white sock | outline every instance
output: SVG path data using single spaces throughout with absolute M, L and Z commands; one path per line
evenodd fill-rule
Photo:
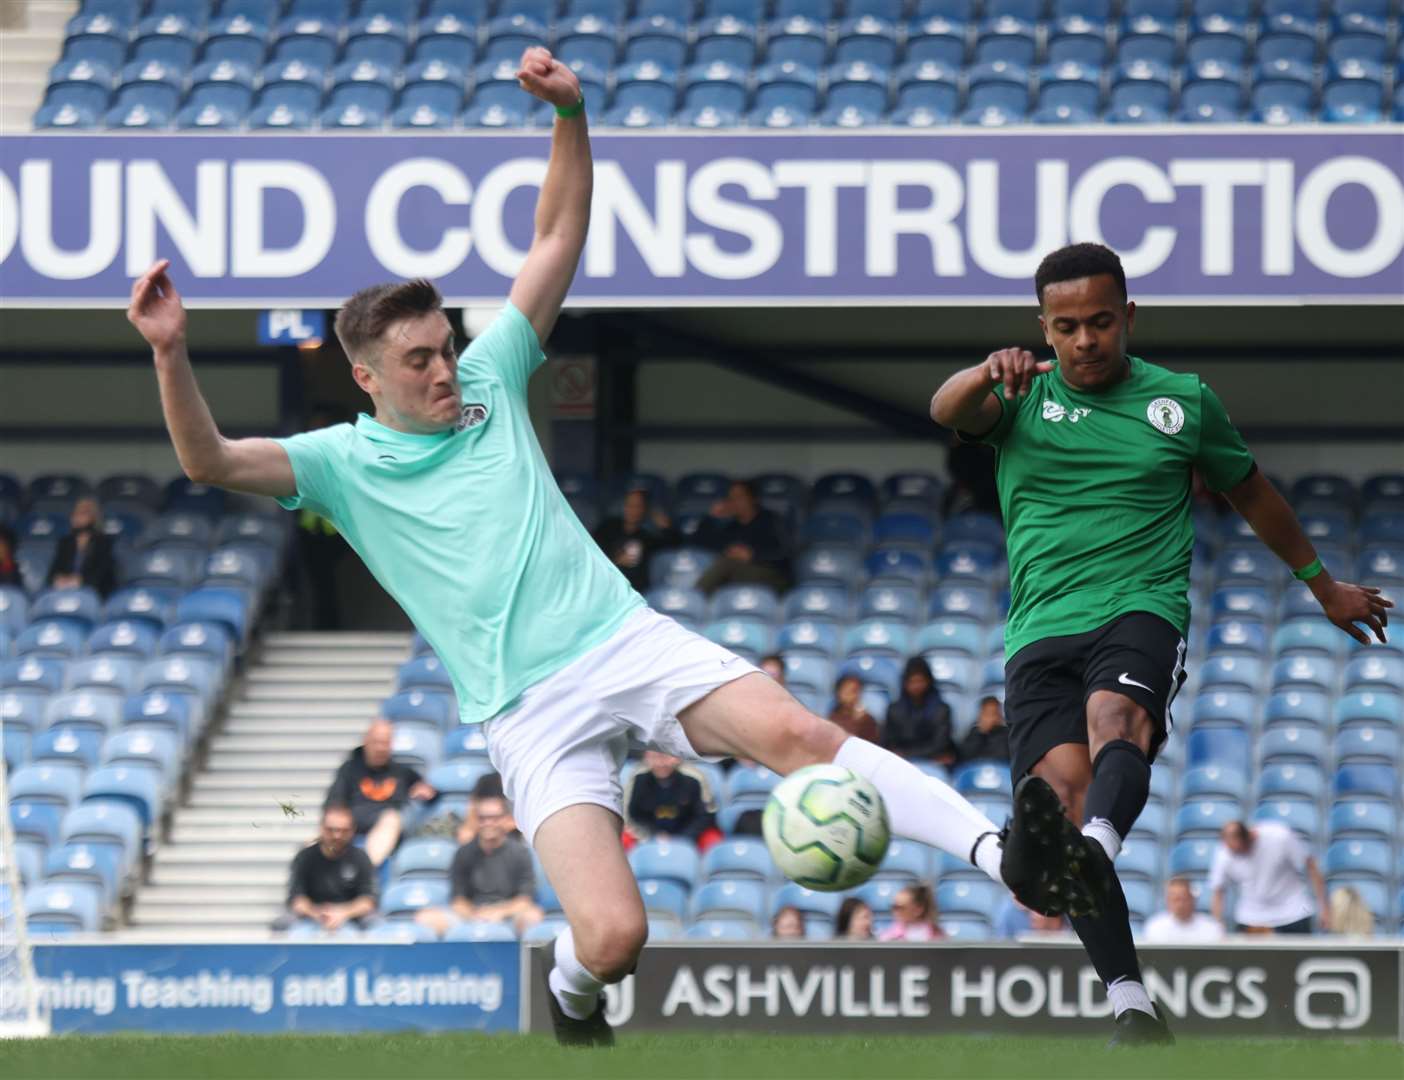
M 593 1014 L 604 984 L 582 965 L 575 954 L 572 931 L 568 927 L 555 939 L 555 964 L 550 973 L 548 981 L 550 989 L 566 1015 L 578 1020 L 586 1019 Z
M 1142 982 L 1122 978 L 1117 980 L 1108 986 L 1107 991 L 1108 996 L 1117 1017 L 1129 1009 L 1136 1009 L 1153 1016 L 1155 1015 L 1152 1003 Z
M 869 780 L 878 790 L 886 806 L 892 831 L 899 835 L 937 847 L 968 862 L 982 834 L 997 832 L 996 826 L 951 787 L 923 773 L 908 761 L 866 740 L 850 737 L 839 748 L 833 762 Z M 995 881 L 1004 884 L 999 869 L 1001 848 L 995 837 L 990 837 L 975 849 L 976 864 Z
M 1099 843 L 1103 848 L 1111 860 L 1115 861 L 1122 846 L 1122 839 L 1110 822 L 1106 818 L 1094 817 L 1082 828 L 1082 835 Z

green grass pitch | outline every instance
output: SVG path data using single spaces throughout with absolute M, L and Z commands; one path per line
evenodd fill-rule
M 1327 1037 L 1310 1040 L 1183 1040 L 1174 1048 L 1110 1052 L 1098 1041 L 1082 1039 L 945 1037 L 935 1038 L 634 1036 L 623 1038 L 613 1051 L 561 1050 L 545 1037 L 399 1034 L 342 1036 L 163 1036 L 63 1037 L 40 1041 L 0 1043 L 0 1075 L 10 1080 L 162 1080 L 178 1078 L 274 1080 L 438 1080 L 572 1080 L 578 1078 L 789 1080 L 936 1078 L 943 1080 L 1214 1080 L 1400 1080 L 1404 1075 L 1404 1045 L 1382 1041 L 1351 1042 Z

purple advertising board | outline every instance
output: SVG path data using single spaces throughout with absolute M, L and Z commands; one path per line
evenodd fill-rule
M 1370 128 L 1196 128 L 814 133 L 610 133 L 593 137 L 596 177 L 590 236 L 569 301 L 578 307 L 1031 303 L 1031 276 L 1042 254 L 1069 241 L 1100 240 L 1119 249 L 1138 298 L 1191 303 L 1404 302 L 1404 127 L 1379 124 Z M 500 301 L 524 258 L 549 147 L 546 134 L 327 135 L 29 135 L 0 137 L 0 299 L 8 306 L 125 306 L 132 278 L 158 257 L 167 257 L 188 304 L 209 307 L 330 307 L 374 280 L 431 276 L 453 303 Z

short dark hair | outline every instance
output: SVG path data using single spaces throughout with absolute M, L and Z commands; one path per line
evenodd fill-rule
M 426 279 L 420 278 L 404 282 L 383 283 L 360 290 L 349 299 L 337 314 L 334 326 L 336 334 L 351 361 L 373 362 L 379 358 L 366 355 L 370 347 L 374 345 L 389 326 L 403 319 L 416 317 L 442 310 L 443 298 L 436 286 Z
M 1062 247 L 1045 256 L 1035 273 L 1035 286 L 1038 299 L 1042 304 L 1045 288 L 1050 284 L 1107 274 L 1115 279 L 1124 300 L 1128 296 L 1125 273 L 1118 255 L 1105 245 L 1093 243 L 1078 243 Z
M 344 813 L 354 818 L 353 811 L 349 805 L 341 802 L 327 802 L 322 809 L 322 818 L 324 819 L 330 813 L 337 812 Z
M 470 796 L 474 801 L 492 798 L 506 798 L 501 777 L 497 772 L 491 772 L 483 775 L 476 781 Z

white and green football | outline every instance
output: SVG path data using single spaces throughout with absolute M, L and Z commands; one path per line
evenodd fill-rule
M 876 789 L 865 779 L 840 766 L 827 764 L 804 767 L 787 776 L 773 789 L 763 813 L 763 834 L 772 858 L 787 878 L 816 891 L 841 891 L 865 882 L 879 867 L 887 851 L 890 836 L 886 809 Z

